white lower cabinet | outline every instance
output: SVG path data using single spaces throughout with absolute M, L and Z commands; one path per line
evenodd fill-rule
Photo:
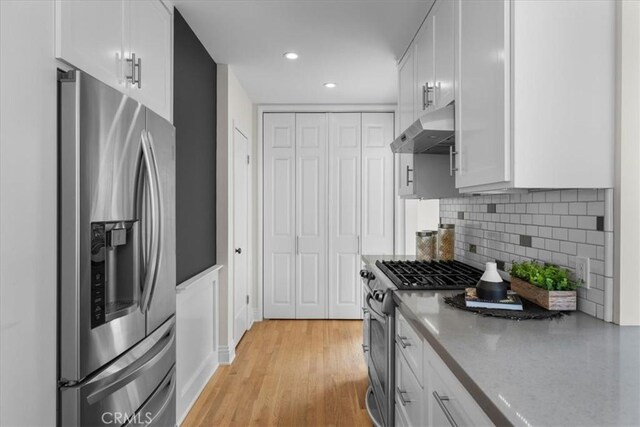
M 404 420 L 408 426 L 421 426 L 425 425 L 425 406 L 423 403 L 424 390 L 409 365 L 400 346 L 396 346 L 396 411 L 401 413 Z
M 397 426 L 409 427 L 490 426 L 494 425 L 485 413 L 425 339 L 411 326 L 400 312 L 396 311 L 397 326 L 396 363 L 396 395 L 395 420 Z M 415 346 L 419 346 L 420 351 L 416 352 Z M 416 360 L 416 354 L 420 355 L 420 359 Z M 403 336 L 412 338 L 402 340 Z M 417 343 L 415 337 L 420 337 Z

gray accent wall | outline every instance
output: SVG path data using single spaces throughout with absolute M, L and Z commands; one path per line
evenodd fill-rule
M 185 20 L 176 8 L 174 14 L 174 124 L 176 128 L 176 265 L 177 285 L 216 264 L 216 137 L 217 115 L 217 65 Z
M 514 261 L 532 260 L 555 264 L 575 271 L 576 255 L 590 258 L 590 288 L 578 288 L 578 309 L 602 320 L 605 316 L 605 289 L 613 289 L 613 239 L 612 190 L 573 189 L 568 190 L 540 191 L 518 194 L 471 196 L 440 200 L 440 215 L 442 223 L 452 223 L 456 225 L 456 259 L 483 268 L 486 261 L 497 261 L 504 271 L 508 271 Z

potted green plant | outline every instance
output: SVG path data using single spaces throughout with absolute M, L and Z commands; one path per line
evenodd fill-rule
M 514 262 L 510 271 L 511 277 L 511 289 L 523 298 L 549 310 L 561 310 L 565 311 L 576 310 L 576 289 L 579 283 L 571 279 L 568 270 L 554 265 L 537 263 L 538 262 Z

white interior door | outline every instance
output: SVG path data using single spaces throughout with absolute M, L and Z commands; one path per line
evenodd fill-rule
M 330 131 L 329 144 L 329 198 L 330 202 L 329 221 L 329 318 L 360 318 L 360 281 L 358 273 L 360 266 L 360 224 L 361 142 L 361 113 L 334 113 L 329 116 L 329 127 Z
M 234 340 L 237 344 L 248 327 L 249 305 L 248 292 L 248 225 L 248 140 L 238 129 L 234 129 L 234 277 L 233 281 L 234 285 Z
M 263 117 L 264 171 L 264 234 L 263 259 L 264 279 L 263 306 L 265 318 L 295 318 L 295 246 L 296 236 L 295 219 L 295 113 L 265 113 Z
M 304 113 L 296 115 L 296 224 L 297 234 L 296 277 L 296 318 L 327 318 L 326 298 L 327 288 L 327 226 L 327 115 L 323 113 Z
M 394 253 L 394 179 L 394 161 L 393 154 L 389 148 L 389 143 L 393 140 L 394 130 L 394 113 L 362 113 L 362 217 L 361 254 L 368 254 L 389 255 Z

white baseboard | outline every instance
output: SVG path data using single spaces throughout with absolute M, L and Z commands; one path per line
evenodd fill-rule
M 208 358 L 203 361 L 201 365 L 194 374 L 188 381 L 182 389 L 177 392 L 180 393 L 179 402 L 189 402 L 178 415 L 178 425 L 181 425 L 207 384 L 219 366 L 219 358 L 217 352 L 212 352 Z
M 218 360 L 220 365 L 225 365 L 232 364 L 235 357 L 235 343 L 232 341 L 229 346 L 219 346 L 218 353 Z
M 256 308 L 253 308 L 252 311 L 252 322 L 251 322 L 253 325 L 253 322 L 258 322 L 263 321 L 263 318 L 262 318 L 260 309 Z

